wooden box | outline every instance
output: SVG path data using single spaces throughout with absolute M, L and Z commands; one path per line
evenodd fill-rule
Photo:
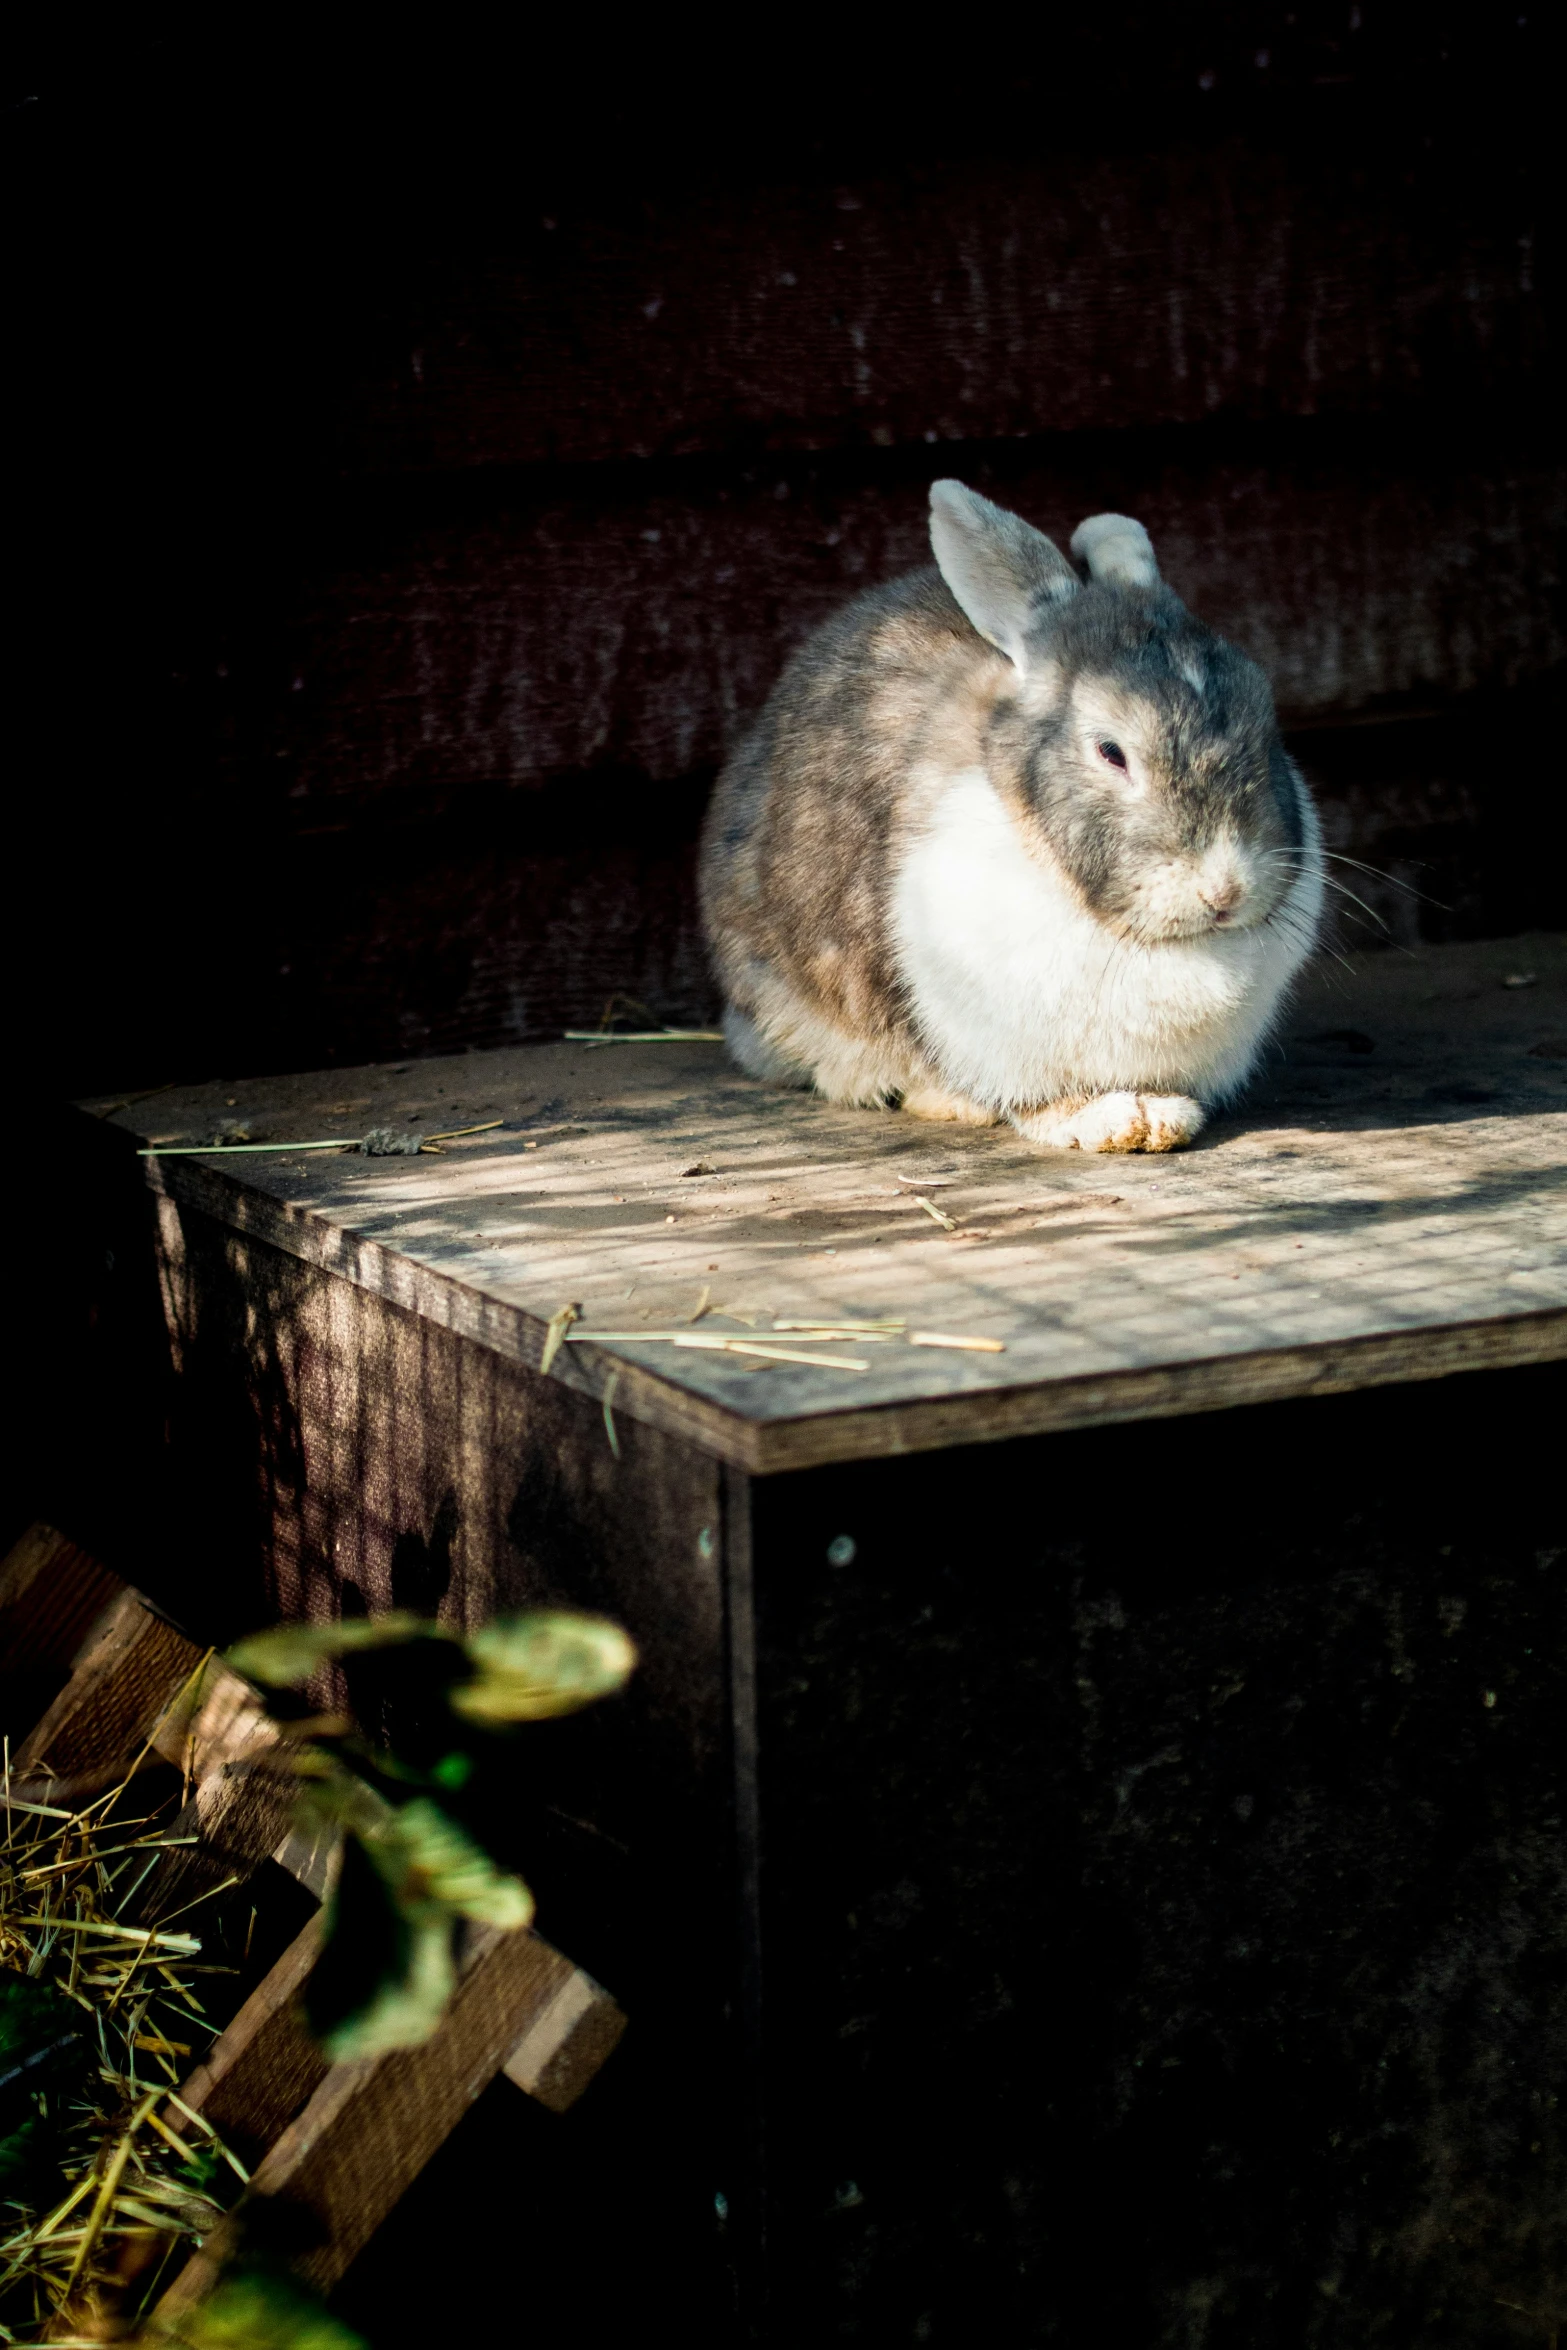
M 1367 959 L 1302 1000 L 1285 1050 L 1246 1106 L 1181 1158 L 1055 1157 L 1010 1136 L 837 1110 L 753 1084 L 709 1044 L 563 1045 L 185 1090 L 79 1112 L 64 1146 L 95 1334 L 76 1386 L 107 1472 L 83 1502 L 134 1575 L 206 1641 L 280 1614 L 415 1604 L 463 1621 L 545 1596 L 608 1609 L 632 1630 L 644 1660 L 629 1695 L 530 1747 L 516 1822 L 546 1932 L 625 2006 L 627 2042 L 577 2113 L 568 2199 L 531 2139 L 516 2160 L 558 2247 L 620 2247 L 577 2327 L 606 2340 L 656 2291 L 714 2339 L 1354 2345 L 1538 2340 L 1567 2314 L 1567 1893 L 1559 1789 L 1567 1550 L 1559 1476 L 1567 1308 L 1562 1214 L 1567 948 L 1540 937 Z M 820 1316 L 901 1319 L 889 1340 L 798 1343 L 859 1370 L 582 1332 L 686 1329 L 766 1347 L 774 1323 Z M 481 1129 L 424 1154 L 134 1155 L 206 1144 L 225 1121 L 273 1142 Z M 98 1409 L 140 1363 L 130 1417 Z M 1001 1352 L 911 1343 L 914 1333 L 1000 1343 Z

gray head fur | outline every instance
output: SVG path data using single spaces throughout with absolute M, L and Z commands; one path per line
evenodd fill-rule
M 1100 514 L 1079 525 L 1070 544 L 1089 574 L 1086 583 L 1044 535 L 954 483 L 940 483 L 932 490 L 932 542 L 944 580 L 970 621 L 1014 663 L 1018 689 L 997 704 L 991 748 L 1098 916 L 1150 938 L 1181 934 L 1173 887 L 1152 888 L 1149 874 L 1206 860 L 1209 890 L 1233 895 L 1216 917 L 1243 926 L 1265 919 L 1287 886 L 1302 837 L 1300 790 L 1281 744 L 1268 680 L 1256 664 L 1197 620 L 1161 580 L 1146 531 L 1128 517 Z

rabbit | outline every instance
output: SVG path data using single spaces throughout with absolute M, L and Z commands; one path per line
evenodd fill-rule
M 723 1027 L 732 1056 L 754 1077 L 814 1088 L 836 1104 L 892 1105 L 925 1118 L 1010 1126 L 1034 1144 L 1106 1152 L 1174 1150 L 1195 1140 L 1209 1111 L 1240 1091 L 1316 937 L 1324 889 L 1319 824 L 1304 780 L 1283 749 L 1264 672 L 1195 619 L 1160 578 L 1147 531 L 1124 515 L 1093 515 L 1071 537 L 1072 564 L 1042 532 L 954 480 L 929 492 L 934 564 L 859 595 L 804 642 L 721 774 L 704 827 L 699 872 L 704 924 L 727 1001 Z

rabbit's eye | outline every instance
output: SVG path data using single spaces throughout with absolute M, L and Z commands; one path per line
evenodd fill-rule
M 1122 771 L 1126 771 L 1128 763 L 1124 752 L 1118 744 L 1111 740 L 1103 739 L 1097 743 L 1098 754 L 1111 766 Z

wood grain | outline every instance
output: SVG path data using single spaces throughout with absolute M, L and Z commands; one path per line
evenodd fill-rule
M 88 1631 L 122 1587 L 109 1570 L 55 1528 L 39 1522 L 26 1529 L 0 1564 L 0 1673 L 56 1672 L 62 1679 L 69 1674 Z
M 210 1657 L 159 1720 L 152 1735 L 157 1750 L 190 1778 L 201 1780 L 224 1764 L 235 1763 L 273 1747 L 277 1741 L 277 1730 L 255 1690 L 217 1657 Z
M 580 1328 L 669 1327 L 709 1292 L 708 1327 L 748 1337 L 775 1316 L 903 1314 L 913 1326 L 1000 1340 L 1000 1356 L 885 1345 L 860 1376 L 618 1342 L 562 1346 L 550 1378 L 599 1399 L 613 1375 L 617 1418 L 642 1420 L 750 1471 L 767 1471 L 1544 1359 L 1567 1349 L 1567 1068 L 1552 1046 L 1567 1029 L 1567 941 L 1539 936 L 1330 967 L 1302 993 L 1282 1053 L 1241 1114 L 1216 1121 L 1198 1150 L 1171 1159 L 1034 1152 L 1007 1131 L 945 1130 L 891 1114 L 848 1112 L 743 1079 L 713 1046 L 508 1050 L 393 1074 L 372 1069 L 245 1088 L 272 1134 L 315 1134 L 329 1102 L 357 1096 L 356 1122 L 449 1126 L 500 1116 L 502 1128 L 437 1158 L 380 1162 L 353 1157 L 144 1160 L 163 1201 L 164 1284 L 177 1322 L 195 1324 L 210 1270 L 198 1270 L 197 1234 L 221 1226 L 236 1280 L 260 1242 L 331 1277 L 321 1300 L 365 1290 L 488 1351 L 536 1367 L 549 1317 L 565 1299 L 582 1306 Z M 156 1131 L 199 1133 L 215 1108 L 213 1088 L 165 1098 Z M 955 1231 L 920 1215 L 897 1177 L 941 1172 Z
M 1203 421 L 1215 415 L 1384 411 L 1432 386 L 1504 382 L 1549 344 L 1554 320 L 1531 296 L 1525 188 L 1457 184 L 1444 156 L 1272 148 L 1258 137 L 1127 152 L 968 159 L 773 189 L 762 206 L 749 186 L 668 193 L 628 209 L 586 203 L 475 251 L 447 249 L 414 290 L 355 388 L 355 470 L 444 469 L 733 450 L 739 433 L 770 449 L 991 438 Z
M 552 2111 L 563 2113 L 577 2100 L 622 2037 L 628 2020 L 613 1998 L 581 1969 L 575 1969 L 524 2027 L 501 2069 L 507 2079 Z
M 199 1781 L 169 1831 L 173 1838 L 195 1837 L 199 1841 L 165 1853 L 149 1877 L 137 1904 L 138 1914 L 149 1921 L 186 1906 L 229 1880 L 242 1881 L 286 1843 L 298 1785 L 290 1772 L 261 1756 L 218 1765 Z
M 1452 439 L 1388 426 L 1375 444 L 1341 453 L 1295 432 L 1232 433 L 1221 446 L 1108 435 L 1086 449 L 1063 437 L 874 460 L 825 475 L 779 459 L 739 485 L 650 467 L 612 493 L 596 475 L 522 477 L 505 503 L 478 518 L 459 502 L 415 512 L 325 590 L 313 583 L 286 617 L 305 691 L 279 686 L 266 740 L 293 798 L 275 820 L 290 833 L 363 819 L 385 794 L 428 820 L 474 794 L 475 822 L 495 823 L 494 786 L 535 791 L 559 776 L 592 775 L 602 884 L 583 874 L 598 918 L 615 925 L 614 878 L 626 865 L 619 811 L 610 823 L 598 775 L 609 743 L 618 768 L 667 787 L 711 774 L 756 712 L 800 640 L 858 590 L 929 561 L 928 486 L 934 470 L 954 470 L 1064 542 L 1086 511 L 1133 512 L 1151 530 L 1163 575 L 1206 621 L 1262 663 L 1289 724 L 1394 704 L 1438 705 L 1549 673 L 1567 649 L 1550 591 L 1567 494 L 1555 448 L 1511 441 L 1500 479 L 1496 451 L 1455 466 Z M 565 941 L 583 920 L 495 878 L 495 903 Z M 503 936 L 475 942 L 469 988 L 508 944 Z M 410 870 L 405 904 L 421 920 L 433 877 Z M 551 814 L 537 814 L 530 854 L 546 858 Z
M 180 2087 L 182 2102 L 201 2114 L 225 2137 L 233 2136 L 243 2147 L 272 2145 L 307 2102 L 330 2070 L 327 2062 L 304 2026 L 297 2004 L 320 1948 L 321 1918 L 311 1918 L 215 2041 L 206 2058 Z M 185 2131 L 176 2109 L 169 2108 L 170 2126 Z
M 128 1763 L 150 1736 L 159 1719 L 200 1666 L 203 1653 L 146 1605 L 139 1595 L 125 1588 L 99 1614 L 80 1648 L 67 1684 L 11 1757 L 14 1772 L 51 1771 L 59 1780 L 72 1781 Z

